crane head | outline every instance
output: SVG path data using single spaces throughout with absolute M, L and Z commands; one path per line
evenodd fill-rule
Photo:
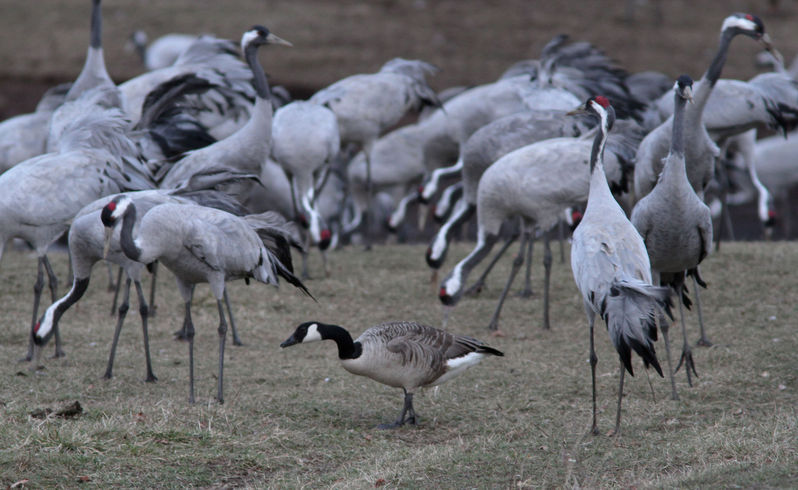
M 269 31 L 269 29 L 260 25 L 255 25 L 242 35 L 241 42 L 241 51 L 245 53 L 248 47 L 255 47 L 266 44 L 280 44 L 288 46 L 293 46 L 290 42 L 282 39 Z
M 728 32 L 732 35 L 742 34 L 750 37 L 761 43 L 767 51 L 771 52 L 776 59 L 784 60 L 781 54 L 774 48 L 768 35 L 765 31 L 764 23 L 760 18 L 755 15 L 746 13 L 734 13 L 724 20 L 721 30 L 722 34 Z
M 693 101 L 692 91 L 693 81 L 689 75 L 683 74 L 678 77 L 674 85 L 674 89 L 679 96 L 691 102 Z

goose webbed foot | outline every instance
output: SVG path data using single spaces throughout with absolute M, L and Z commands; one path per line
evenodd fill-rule
M 405 395 L 403 408 L 397 420 L 391 423 L 386 423 L 378 425 L 377 428 L 382 430 L 395 429 L 406 424 L 417 425 L 417 418 L 412 403 L 413 393 L 408 393 L 405 389 Z

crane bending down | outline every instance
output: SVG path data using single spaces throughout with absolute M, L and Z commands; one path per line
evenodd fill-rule
M 670 312 L 669 288 L 653 286 L 649 259 L 642 239 L 612 195 L 604 172 L 603 153 L 608 133 L 614 122 L 615 114 L 608 100 L 601 95 L 589 99 L 576 111 L 592 113 L 600 117 L 599 128 L 592 147 L 590 162 L 590 187 L 586 210 L 581 222 L 574 232 L 571 254 L 572 269 L 575 281 L 582 295 L 590 332 L 590 354 L 593 412 L 591 432 L 597 435 L 595 369 L 597 361 L 594 345 L 594 324 L 596 313 L 605 320 L 610 337 L 620 357 L 620 379 L 615 429 L 612 434 L 617 434 L 620 427 L 621 403 L 623 394 L 624 368 L 632 375 L 631 350 L 641 356 L 646 367 L 650 365 L 662 376 L 662 372 L 652 343 L 657 338 L 655 317 L 658 311 Z
M 240 278 L 253 278 L 263 283 L 277 285 L 279 276 L 304 292 L 310 294 L 299 279 L 294 276 L 290 256 L 289 242 L 284 234 L 276 228 L 273 219 L 267 220 L 265 215 L 251 215 L 240 218 L 226 212 L 202 206 L 188 206 L 173 204 L 164 204 L 155 207 L 142 217 L 134 240 L 132 227 L 136 221 L 136 207 L 128 196 L 113 198 L 104 208 L 101 216 L 108 237 L 115 226 L 122 222 L 120 241 L 122 250 L 128 258 L 146 264 L 159 260 L 176 276 L 178 287 L 185 302 L 185 326 L 189 347 L 189 402 L 194 404 L 193 348 L 194 328 L 190 313 L 193 284 L 207 281 L 216 299 L 220 320 L 218 328 L 219 342 L 219 367 L 217 399 L 223 404 L 223 365 L 227 323 L 222 303 L 226 280 Z
M 684 342 L 680 365 L 684 362 L 689 386 L 692 385 L 691 372 L 696 373 L 687 336 L 683 310 L 684 282 L 687 273 L 696 274 L 695 270 L 712 248 L 712 220 L 709 208 L 694 192 L 687 177 L 685 162 L 684 114 L 687 101 L 691 99 L 692 80 L 685 74 L 678 78 L 674 87 L 675 106 L 672 129 L 671 150 L 664 163 L 664 168 L 654 189 L 636 204 L 631 215 L 631 221 L 642 236 L 649 256 L 654 284 L 673 286 L 678 300 Z M 660 323 L 665 343 L 672 388 L 672 399 L 678 400 L 671 363 L 667 321 L 663 318 Z
M 72 222 L 69 231 L 69 252 L 73 275 L 73 285 L 68 294 L 51 304 L 33 328 L 34 353 L 33 358 L 38 361 L 43 347 L 58 328 L 59 321 L 69 308 L 80 300 L 86 292 L 94 264 L 103 259 L 120 266 L 127 276 L 122 302 L 119 307 L 110 354 L 104 378 L 111 379 L 117 343 L 129 306 L 130 284 L 134 283 L 138 298 L 142 327 L 147 375 L 145 379 L 148 383 L 156 381 L 151 364 L 148 336 L 148 320 L 152 315 L 152 295 L 149 305 L 145 299 L 141 284 L 141 277 L 146 265 L 128 258 L 121 250 L 118 231 L 113 234 L 110 247 L 104 251 L 104 227 L 101 221 L 102 208 L 119 195 L 103 197 L 85 206 Z M 187 205 L 205 204 L 243 216 L 244 208 L 234 199 L 218 191 L 208 190 L 178 194 L 174 191 L 156 189 L 127 193 L 136 203 L 141 214 L 144 214 L 155 206 L 169 202 Z M 225 294 L 235 344 L 240 345 L 229 303 Z M 156 281 L 154 269 L 152 280 Z

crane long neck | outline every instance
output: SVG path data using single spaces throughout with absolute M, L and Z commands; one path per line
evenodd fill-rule
M 102 32 L 102 17 L 101 13 L 100 0 L 94 0 L 92 6 L 90 30 L 90 46 L 94 48 L 101 48 L 102 44 L 101 40 Z
M 674 97 L 674 110 L 672 124 L 672 128 L 671 153 L 683 157 L 685 152 L 684 133 L 684 120 L 685 108 L 687 100 L 678 93 L 676 93 Z
M 342 327 L 335 325 L 319 325 L 318 328 L 323 340 L 324 339 L 334 340 L 337 343 L 339 359 L 354 359 L 360 356 L 362 352 L 362 344 L 359 342 L 354 342 L 349 332 Z
M 596 167 L 600 167 L 603 173 L 603 154 L 608 132 L 604 121 L 602 120 L 599 125 L 598 130 L 594 139 L 591 153 L 590 166 L 591 174 L 594 172 Z
M 258 97 L 262 99 L 269 100 L 270 98 L 270 89 L 267 78 L 257 56 L 258 47 L 254 45 L 248 45 L 245 50 L 245 58 L 253 74 L 253 86 Z
M 133 239 L 132 232 L 136 219 L 136 208 L 132 203 L 123 215 L 122 227 L 120 237 L 120 243 L 122 250 L 129 259 L 138 261 L 142 252 Z
M 718 49 L 703 78 L 709 81 L 710 85 L 713 87 L 720 77 L 721 73 L 726 61 L 730 44 L 732 40 L 737 33 L 731 29 L 726 29 L 721 34 L 720 43 Z

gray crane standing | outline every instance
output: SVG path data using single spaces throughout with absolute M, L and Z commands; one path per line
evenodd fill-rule
M 636 204 L 632 212 L 631 221 L 642 237 L 648 251 L 654 283 L 674 288 L 679 304 L 684 344 L 679 364 L 684 363 L 687 374 L 688 384 L 692 385 L 691 372 L 696 373 L 686 332 L 683 308 L 684 283 L 687 271 L 695 269 L 708 254 L 712 245 L 712 220 L 709 208 L 697 195 L 691 186 L 686 173 L 684 121 L 686 103 L 692 98 L 692 79 L 685 74 L 678 78 L 674 87 L 675 108 L 672 120 L 671 148 L 655 188 Z M 671 360 L 668 322 L 662 317 L 660 326 L 665 342 L 673 399 L 678 400 Z
M 224 296 L 226 279 L 252 278 L 263 283 L 277 285 L 280 277 L 308 294 L 307 288 L 293 274 L 288 237 L 274 221 L 273 215 L 254 215 L 238 217 L 226 212 L 203 206 L 190 206 L 168 203 L 154 207 L 142 217 L 135 238 L 132 231 L 137 215 L 135 204 L 125 195 L 112 199 L 102 210 L 101 219 L 106 228 L 112 229 L 121 223 L 120 245 L 125 255 L 131 259 L 148 265 L 157 260 L 165 265 L 176 277 L 178 286 L 185 303 L 184 325 L 189 346 L 189 402 L 194 403 L 193 347 L 194 327 L 190 312 L 194 284 L 207 281 L 217 302 L 219 317 L 219 365 L 217 391 L 217 400 L 223 404 L 223 370 L 227 323 L 222 302 Z
M 612 341 L 620 357 L 620 376 L 616 420 L 612 436 L 619 432 L 625 369 L 632 375 L 631 353 L 632 349 L 642 358 L 646 368 L 650 365 L 662 376 L 662 372 L 653 345 L 657 337 L 655 317 L 660 310 L 670 314 L 669 288 L 653 286 L 649 259 L 643 240 L 611 193 L 604 170 L 603 153 L 608 133 L 614 122 L 615 114 L 608 100 L 602 96 L 596 96 L 587 100 L 578 111 L 597 114 L 601 121 L 591 150 L 589 195 L 585 212 L 581 222 L 574 232 L 571 253 L 572 273 L 582 295 L 590 332 L 590 356 L 593 412 L 591 432 L 598 435 L 596 416 L 596 386 L 595 371 L 597 360 L 594 345 L 594 322 L 597 314 L 605 320 Z

